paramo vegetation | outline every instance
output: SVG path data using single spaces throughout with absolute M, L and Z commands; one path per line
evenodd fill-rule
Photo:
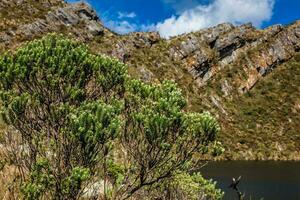
M 1 115 L 6 128 L 2 136 L 6 146 L 5 155 L 1 163 L 17 168 L 18 172 L 13 184 L 14 198 L 67 200 L 74 199 L 103 199 L 107 200 L 144 199 L 221 199 L 223 194 L 220 190 L 216 189 L 213 182 L 203 179 L 201 174 L 191 172 L 202 164 L 203 154 L 219 155 L 223 150 L 216 138 L 220 128 L 216 120 L 208 113 L 192 113 L 185 111 L 186 101 L 174 82 L 165 80 L 162 84 L 148 84 L 129 77 L 126 66 L 115 59 L 90 53 L 87 47 L 60 35 L 51 34 L 41 39 L 30 42 L 13 52 L 8 52 L 0 57 L 0 85 Z

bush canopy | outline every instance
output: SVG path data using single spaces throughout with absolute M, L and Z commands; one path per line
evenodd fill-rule
M 222 152 L 215 140 L 220 128 L 215 119 L 208 113 L 191 113 L 184 110 L 186 103 L 180 90 L 173 81 L 165 81 L 161 84 L 147 84 L 129 77 L 127 73 L 127 67 L 115 59 L 90 53 L 87 47 L 64 37 L 60 35 L 51 34 L 41 39 L 32 41 L 12 53 L 6 53 L 0 57 L 0 85 L 1 115 L 8 127 L 7 137 L 14 138 L 13 142 L 20 146 L 19 150 L 10 152 L 13 158 L 12 162 L 19 167 L 22 175 L 21 188 L 24 199 L 78 199 L 82 197 L 91 197 L 90 189 L 97 185 L 96 194 L 103 199 L 133 199 L 151 194 L 151 188 L 159 184 L 163 185 L 184 175 L 191 176 L 187 172 L 198 165 L 201 160 L 201 155 L 212 150 Z M 213 198 L 219 198 L 222 194 L 218 191 Z M 195 180 L 189 177 L 189 181 Z

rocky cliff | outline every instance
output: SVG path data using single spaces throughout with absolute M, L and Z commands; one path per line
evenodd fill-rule
M 126 35 L 119 35 L 105 28 L 93 9 L 89 5 L 82 3 L 68 4 L 60 0 L 1 0 L 0 5 L 0 51 L 13 50 L 24 42 L 40 37 L 51 32 L 58 32 L 88 44 L 92 51 L 113 56 L 128 64 L 130 74 L 147 82 L 159 82 L 165 79 L 174 79 L 185 93 L 189 103 L 187 109 L 195 111 L 209 110 L 217 116 L 222 126 L 222 131 L 220 138 L 227 150 L 223 158 L 232 159 L 300 159 L 300 53 L 300 20 L 287 26 L 275 25 L 263 30 L 258 30 L 250 24 L 237 26 L 227 23 L 192 33 L 171 38 L 167 40 L 160 37 L 158 33 L 133 33 Z

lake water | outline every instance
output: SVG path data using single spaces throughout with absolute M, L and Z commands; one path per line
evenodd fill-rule
M 267 200 L 300 200 L 300 162 L 292 162 L 250 161 L 229 161 L 227 162 L 212 162 L 208 164 L 200 170 L 202 174 L 205 178 L 212 179 L 218 182 L 217 187 L 225 191 L 225 200 L 233 200 L 237 199 L 237 195 L 235 191 L 227 187 L 231 184 L 232 177 L 236 177 L 243 176 L 239 185 L 240 190 L 246 195 L 246 200 L 258 200 L 262 199 Z

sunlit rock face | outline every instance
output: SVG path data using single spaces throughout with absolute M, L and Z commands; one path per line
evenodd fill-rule
M 245 92 L 251 89 L 261 76 L 265 76 L 274 68 L 278 65 L 290 59 L 299 49 L 299 35 L 300 21 L 298 21 L 288 27 L 283 27 L 280 25 L 276 25 L 263 30 L 256 30 L 251 24 L 247 24 L 235 27 L 230 24 L 222 24 L 215 27 L 203 30 L 198 32 L 185 35 L 172 39 L 175 40 L 181 40 L 180 44 L 171 47 L 170 54 L 176 59 L 184 60 L 186 66 L 189 70 L 194 78 L 197 79 L 201 86 L 205 84 L 212 76 L 225 66 L 230 64 L 232 65 L 239 64 L 244 66 L 244 70 L 249 76 L 238 88 L 241 92 Z M 240 59 L 245 56 L 252 51 L 257 53 L 243 62 Z
M 7 17 L 0 24 L 0 39 L 2 48 L 13 47 L 23 41 L 30 40 L 50 32 L 61 32 L 71 34 L 81 41 L 91 41 L 95 38 L 102 37 L 108 41 L 112 38 L 111 45 L 107 47 L 107 54 L 114 56 L 124 62 L 129 62 L 136 57 L 133 55 L 144 49 L 150 49 L 156 46 L 157 43 L 163 41 L 168 45 L 158 51 L 165 54 L 159 61 L 154 60 L 154 65 L 161 65 L 157 62 L 171 61 L 170 65 L 178 64 L 190 73 L 198 87 L 204 86 L 210 79 L 227 65 L 242 65 L 248 78 L 244 80 L 228 80 L 223 86 L 226 96 L 230 95 L 230 91 L 234 90 L 243 93 L 250 90 L 261 77 L 265 76 L 273 70 L 278 65 L 290 59 L 299 49 L 300 25 L 299 21 L 287 27 L 279 25 L 275 25 L 264 30 L 258 30 L 250 24 L 246 24 L 239 26 L 234 26 L 229 23 L 222 24 L 195 32 L 174 37 L 168 40 L 162 39 L 158 33 L 152 32 L 147 33 L 139 32 L 121 36 L 106 29 L 101 22 L 96 13 L 90 6 L 84 3 L 80 3 L 68 4 L 61 0 L 44 0 L 36 2 L 36 5 L 30 4 L 28 0 L 4 0 L 0 3 L 2 11 L 20 7 L 27 13 L 34 13 L 30 19 L 20 15 L 23 19 L 13 20 Z M 234 87 L 230 87 L 230 82 L 240 82 Z M 249 52 L 256 52 L 249 57 Z M 136 66 L 140 69 L 146 66 Z
M 104 33 L 104 28 L 96 13 L 89 5 L 82 3 L 67 4 L 60 0 L 42 1 L 38 1 L 34 4 L 30 4 L 29 1 L 23 0 L 15 0 L 11 1 L 7 1 L 1 2 L 0 10 L 2 11 L 4 19 L 0 25 L 0 27 L 4 27 L 7 29 L 1 28 L 0 41 L 2 42 L 7 46 L 26 40 L 30 40 L 47 33 L 52 32 L 65 32 L 66 30 L 77 34 L 80 39 L 89 40 Z M 20 19 L 14 19 L 12 13 L 14 9 L 20 7 L 26 15 L 19 12 Z M 7 14 L 5 10 L 9 10 Z M 26 14 L 30 14 L 30 18 Z

